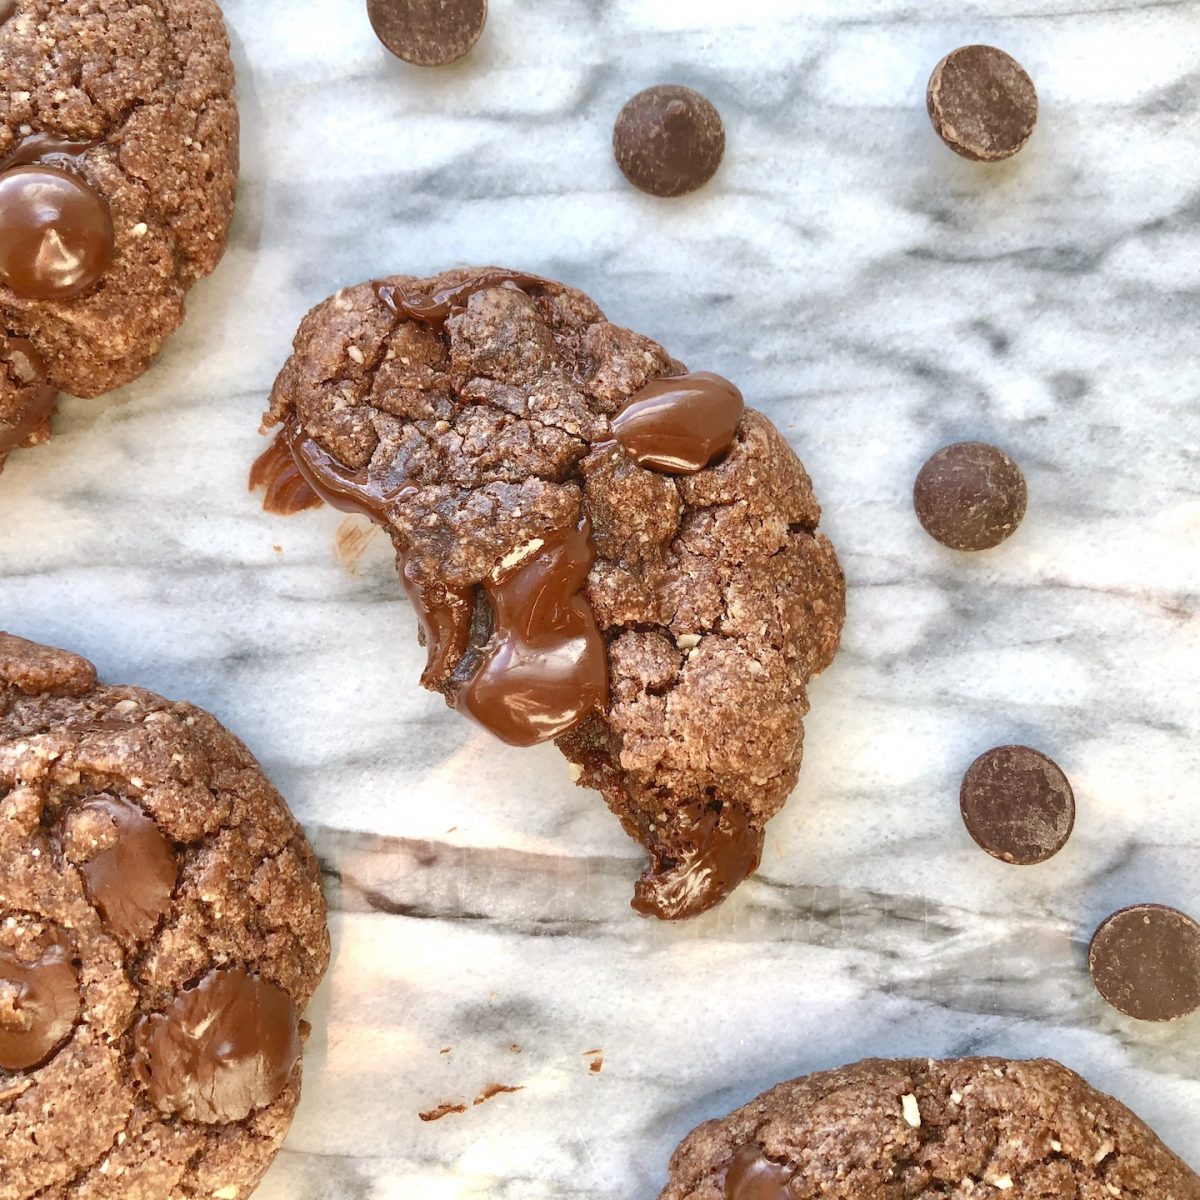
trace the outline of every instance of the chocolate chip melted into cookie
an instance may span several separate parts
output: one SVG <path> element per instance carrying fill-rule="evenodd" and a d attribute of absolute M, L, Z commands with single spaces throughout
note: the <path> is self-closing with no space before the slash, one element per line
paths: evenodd
<path fill-rule="evenodd" d="M 619 443 L 639 465 L 670 474 L 694 473 L 708 466 L 730 447 L 745 409 L 742 393 L 729 381 L 713 373 L 701 372 L 652 381 L 639 391 L 611 422 L 612 432 Z"/>
<path fill-rule="evenodd" d="M 31 959 L 10 949 L 0 947 L 0 1070 L 23 1071 L 39 1066 L 54 1053 L 71 1033 L 80 1013 L 80 998 L 77 972 L 72 962 L 73 953 L 65 933 L 56 929 L 42 933 L 33 944 L 39 955 Z"/>
<path fill-rule="evenodd" d="M 177 878 L 177 862 L 170 842 L 138 806 L 120 797 L 102 796 L 83 803 L 72 818 L 77 837 L 89 826 L 87 833 L 103 847 L 79 866 L 88 895 L 99 911 L 106 927 L 124 941 L 134 942 L 150 935 L 169 906 Z"/>
<path fill-rule="evenodd" d="M 727 1169 L 724 1188 L 725 1200 L 792 1200 L 795 1194 L 788 1186 L 795 1173 L 793 1169 L 767 1158 L 756 1144 L 748 1143 L 736 1151 Z"/>
<path fill-rule="evenodd" d="M 77 140 L 65 139 L 49 133 L 38 132 L 27 135 L 19 140 L 7 156 L 0 160 L 0 173 L 18 166 L 35 164 L 58 165 L 74 162 L 101 143 L 93 140 Z"/>
<path fill-rule="evenodd" d="M 582 590 L 596 553 L 586 521 L 580 528 L 557 532 L 512 552 L 513 564 L 502 568 L 485 587 L 494 615 L 494 633 L 484 652 L 483 664 L 458 691 L 454 705 L 511 745 L 527 746 L 556 737 L 574 726 L 595 709 L 605 707 L 608 697 L 607 659 L 604 642 Z"/>
<path fill-rule="evenodd" d="M 79 295 L 97 283 L 113 261 L 115 235 L 107 202 L 81 177 L 59 166 L 26 159 L 0 173 L 0 280 L 23 297 L 40 300 L 68 299 Z"/>
<path fill-rule="evenodd" d="M 24 338 L 0 336 L 0 465 L 8 452 L 38 436 L 54 409 L 58 391 L 48 382 L 45 362 L 32 344 Z"/>
<path fill-rule="evenodd" d="M 677 920 L 703 912 L 727 896 L 759 866 L 765 832 L 751 826 L 742 810 L 731 805 L 718 810 L 710 809 L 692 813 L 692 821 L 680 826 L 678 848 L 670 843 L 651 849 L 651 869 L 637 882 L 633 907 L 641 914 L 665 920 Z"/>
<path fill-rule="evenodd" d="M 453 313 L 463 309 L 472 295 L 494 287 L 509 286 L 528 291 L 545 285 L 547 281 L 537 276 L 516 272 L 494 270 L 480 272 L 453 286 L 435 291 L 428 298 L 388 285 L 381 285 L 376 289 L 380 299 L 398 316 L 411 318 L 438 329 L 442 328 Z"/>
<path fill-rule="evenodd" d="M 239 969 L 213 969 L 193 987 L 180 992 L 166 1011 L 145 1017 L 135 1029 L 136 1068 L 142 1076 L 151 1100 L 161 1111 L 204 1123 L 236 1122 L 275 1099 L 285 1087 L 301 1055 L 298 1011 L 287 993 L 264 980 Z"/>

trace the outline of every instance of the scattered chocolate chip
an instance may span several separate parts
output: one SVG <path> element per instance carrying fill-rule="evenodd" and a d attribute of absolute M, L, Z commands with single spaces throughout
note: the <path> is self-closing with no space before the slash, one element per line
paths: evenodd
<path fill-rule="evenodd" d="M 81 178 L 57 167 L 32 165 L 15 167 L 0 174 L 0 281 L 25 298 L 43 300 L 74 298 L 95 284 L 111 264 L 114 250 L 114 232 L 107 202 Z"/>
<path fill-rule="evenodd" d="M 1019 153 L 1033 133 L 1038 117 L 1038 96 L 1033 82 L 1022 66 L 1002 50 L 983 45 L 971 45 L 952 52 L 937 65 L 928 84 L 927 105 L 935 129 L 947 146 L 961 156 L 976 161 L 1000 161 Z"/>
<path fill-rule="evenodd" d="M 743 397 L 735 385 L 718 375 L 701 372 L 654 380 L 633 395 L 628 403 L 611 421 L 611 430 L 616 439 L 639 465 L 670 474 L 688 474 L 700 471 L 726 452 L 731 445 L 745 409 Z"/>
<path fill-rule="evenodd" d="M 369 19 L 378 38 L 392 54 L 411 64 L 429 67 L 443 66 L 463 58 L 479 40 L 486 22 L 488 10 L 487 0 L 368 0 L 367 6 Z"/>
<path fill-rule="evenodd" d="M 1177 1020 L 1200 1010 L 1200 924 L 1180 911 L 1159 904 L 1141 904 L 1118 911 L 1103 922 L 1094 935 L 1088 956 L 1094 985 L 1106 1001 L 1125 1015 L 1139 1020 L 1161 1022 Z"/>
<path fill-rule="evenodd" d="M 721 163 L 725 147 L 725 130 L 719 114 L 709 100 L 693 89 L 674 85 L 660 85 L 643 91 L 628 101 L 617 118 L 613 138 L 614 153 L 621 170 L 635 187 L 654 196 L 671 197 L 687 194 L 701 187 L 713 177 Z"/>
<path fill-rule="evenodd" d="M 977 551 L 995 548 L 1014 533 L 1024 517 L 1027 504 L 1027 487 L 1022 473 L 1012 459 L 993 446 L 976 442 L 964 442 L 945 447 L 930 458 L 918 474 L 914 489 L 914 505 L 918 519 L 930 536 L 949 548 L 964 551 Z"/>
<path fill-rule="evenodd" d="M 1046 861 L 1061 850 L 1071 835 L 1076 815 L 1072 788 L 1060 768 L 1044 754 L 1027 747 L 1009 745 L 989 750 L 974 761 L 963 779 L 959 800 L 964 823 L 974 840 L 994 858 L 1016 865 L 1032 865 Z"/>
<path fill-rule="evenodd" d="M 178 993 L 167 1010 L 144 1017 L 135 1028 L 136 1069 L 145 1084 L 150 1101 L 161 1111 L 202 1123 L 226 1123 L 244 1120 L 252 1111 L 273 1101 L 287 1084 L 301 1055 L 298 1012 L 289 995 L 274 985 L 241 969 L 218 968 L 209 972 L 197 984 Z"/>

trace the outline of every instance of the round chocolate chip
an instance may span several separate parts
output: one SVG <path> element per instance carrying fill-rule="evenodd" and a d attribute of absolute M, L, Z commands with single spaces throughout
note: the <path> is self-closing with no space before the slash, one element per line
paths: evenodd
<path fill-rule="evenodd" d="M 1024 516 L 1027 503 L 1027 487 L 1022 473 L 1013 460 L 995 447 L 977 442 L 963 442 L 939 450 L 922 468 L 914 486 L 914 505 L 920 523 L 935 540 L 952 549 L 970 551 L 990 549 L 1000 544 L 1014 533 Z"/>
<path fill-rule="evenodd" d="M 446 65 L 464 57 L 479 40 L 486 22 L 488 10 L 487 0 L 368 0 L 367 6 L 369 19 L 378 38 L 392 54 L 411 64 L 430 67 Z"/>
<path fill-rule="evenodd" d="M 1074 827 L 1075 805 L 1072 788 L 1060 768 L 1045 755 L 1028 747 L 1011 745 L 991 749 L 975 760 L 963 779 L 959 802 L 964 823 L 974 840 L 994 858 L 1016 865 L 1031 865 L 1051 859 L 1066 844 Z"/>
<path fill-rule="evenodd" d="M 1200 925 L 1179 910 L 1156 904 L 1141 904 L 1118 911 L 1103 922 L 1093 937 L 1089 956 L 1092 979 L 1103 998 L 1122 1013 L 1139 1020 L 1162 1022 L 1176 1020 L 1200 1010 Z"/>
<path fill-rule="evenodd" d="M 0 279 L 21 296 L 40 301 L 75 297 L 96 283 L 111 264 L 114 250 L 114 233 L 108 205 L 81 177 L 57 167 L 32 165 L 15 167 L 0 174 Z"/>
<path fill-rule="evenodd" d="M 724 127 L 717 109 L 703 95 L 689 88 L 675 85 L 663 85 L 647 89 L 630 99 L 619 114 L 614 128 L 613 147 L 618 164 L 629 181 L 641 191 L 660 197 L 680 196 L 698 189 L 712 178 L 722 161 L 725 145 Z"/>
<path fill-rule="evenodd" d="M 935 129 L 947 146 L 961 156 L 976 161 L 999 161 L 1013 156 L 1022 149 L 1034 131 L 1038 115 L 1038 99 L 1034 83 L 1018 62 L 1001 50 L 985 45 L 971 45 L 952 52 L 937 65 L 928 84 L 927 105 Z"/>

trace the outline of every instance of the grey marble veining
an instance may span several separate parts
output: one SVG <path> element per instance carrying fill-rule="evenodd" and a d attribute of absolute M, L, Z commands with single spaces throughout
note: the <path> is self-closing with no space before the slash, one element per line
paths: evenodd
<path fill-rule="evenodd" d="M 1090 930 L 1116 905 L 1150 899 L 1200 911 L 1200 620 L 1200 431 L 1196 354 L 1200 281 L 1200 3 L 1097 0 L 756 0 L 495 0 L 484 40 L 464 64 L 429 73 L 391 61 L 373 39 L 360 0 L 227 0 L 240 71 L 245 170 L 232 246 L 217 275 L 194 292 L 190 320 L 149 376 L 104 402 L 67 402 L 50 447 L 14 457 L 0 481 L 0 625 L 90 654 L 107 676 L 205 704 L 248 740 L 305 821 L 327 867 L 337 958 L 316 1006 L 303 1105 L 287 1147 L 260 1193 L 267 1200 L 653 1200 L 678 1137 L 783 1077 L 869 1055 L 1053 1054 L 1125 1100 L 1200 1168 L 1200 1022 L 1142 1028 L 1101 1005 L 1083 970 Z M 639 856 L 595 797 L 571 787 L 557 752 L 499 747 L 414 687 L 423 657 L 383 539 L 327 510 L 284 520 L 264 516 L 244 486 L 266 394 L 302 312 L 338 286 L 389 271 L 428 272 L 461 262 L 497 262 L 581 285 L 616 319 L 657 337 L 692 367 L 727 374 L 786 431 L 811 471 L 851 585 L 844 651 L 813 689 L 805 769 L 796 797 L 770 830 L 763 870 L 720 911 L 678 929 L 648 925 L 626 907 Z M 1000 741 L 1027 741 L 1053 754 L 1076 785 L 1081 820 L 1065 852 L 1041 868 L 1007 869 L 975 849 L 957 818 L 957 780 L 975 754 Z M 1007 47 L 1038 81 L 1044 118 L 1028 150 L 1008 165 L 981 169 L 951 156 L 927 128 L 922 86 L 943 52 L 975 39 Z M 700 86 L 726 117 L 730 153 L 714 184 L 686 201 L 656 202 L 627 188 L 608 150 L 613 115 L 634 90 L 664 80 Z M 908 502 L 914 472 L 933 449 L 963 436 L 997 441 L 1026 468 L 1032 503 L 1019 535 L 985 557 L 955 556 L 924 537 Z M 417 1116 L 445 1102 L 469 1108 L 428 1123 Z M 524 1089 L 471 1103 L 496 1082 Z"/>

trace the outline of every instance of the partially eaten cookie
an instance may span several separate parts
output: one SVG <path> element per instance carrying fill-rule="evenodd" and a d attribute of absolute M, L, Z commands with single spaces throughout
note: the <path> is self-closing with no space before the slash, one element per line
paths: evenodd
<path fill-rule="evenodd" d="M 267 486 L 267 510 L 289 513 L 321 501 L 368 515 L 391 533 L 403 584 L 419 615 L 429 658 L 421 682 L 512 745 L 555 739 L 581 785 L 595 787 L 652 860 L 633 900 L 638 912 L 666 919 L 692 916 L 721 902 L 759 864 L 765 826 L 795 786 L 801 761 L 807 680 L 831 663 L 844 619 L 844 579 L 832 546 L 817 530 L 820 513 L 807 473 L 786 441 L 728 380 L 709 373 L 691 373 L 652 340 L 609 323 L 594 302 L 573 288 L 521 273 L 490 268 L 453 271 L 428 279 L 396 277 L 342 290 L 307 314 L 274 389 L 265 424 L 283 428 L 255 467 L 251 484 Z"/>

